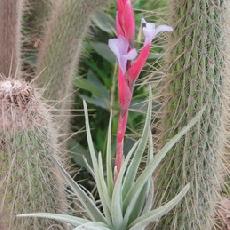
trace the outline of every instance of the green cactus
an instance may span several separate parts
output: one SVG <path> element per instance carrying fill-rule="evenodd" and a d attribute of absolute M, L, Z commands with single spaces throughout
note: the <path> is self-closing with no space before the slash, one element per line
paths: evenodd
<path fill-rule="evenodd" d="M 0 58 L 0 73 L 6 76 L 10 75 L 15 76 L 17 70 L 20 70 L 20 48 L 21 35 L 20 31 L 21 27 L 21 19 L 23 0 L 1 0 L 0 3 L 0 49 L 1 53 Z"/>
<path fill-rule="evenodd" d="M 79 59 L 82 41 L 82 40 L 86 34 L 92 14 L 98 9 L 106 5 L 110 1 L 106 0 L 67 0 L 63 1 L 56 1 L 54 4 L 50 19 L 47 25 L 47 31 L 45 35 L 44 40 L 39 53 L 38 61 L 37 74 L 41 76 L 37 80 L 38 87 L 44 87 L 44 98 L 54 101 L 61 101 L 58 107 L 62 110 L 67 108 L 70 109 L 67 101 L 71 101 L 72 87 L 72 81 L 73 75 L 76 70 Z"/>
<path fill-rule="evenodd" d="M 172 0 L 170 3 L 172 13 L 170 25 L 174 25 L 175 29 L 174 33 L 169 37 L 168 52 L 166 55 L 166 67 L 168 68 L 162 92 L 164 96 L 165 102 L 163 106 L 163 115 L 160 127 L 161 131 L 160 140 L 160 144 L 164 144 L 174 135 L 202 108 L 206 106 L 205 111 L 201 120 L 167 156 L 159 172 L 157 184 L 160 193 L 157 199 L 158 203 L 163 203 L 173 197 L 183 186 L 189 182 L 191 183 L 191 189 L 183 202 L 155 228 L 160 229 L 188 230 L 193 229 L 199 230 L 212 229 L 214 222 L 213 218 L 215 207 L 219 194 L 222 183 L 221 173 L 223 168 L 222 161 L 223 140 L 220 134 L 222 123 L 222 112 L 223 77 L 222 72 L 223 60 L 222 19 L 224 8 L 223 1 L 199 0 L 194 1 L 188 0 Z M 162 200 L 162 194 L 165 194 Z"/>
<path fill-rule="evenodd" d="M 60 212 L 64 211 L 64 190 L 62 180 L 59 178 L 58 171 L 52 163 L 51 158 L 55 156 L 54 153 L 56 148 L 53 139 L 56 135 L 51 132 L 52 128 L 49 121 L 46 109 L 40 102 L 40 99 L 30 86 L 26 83 L 21 82 L 17 80 L 8 80 L 0 80 L 0 175 L 0 230 L 32 230 L 40 230 L 47 229 L 51 223 L 46 221 L 42 221 L 38 219 L 31 220 L 27 219 L 16 219 L 15 215 L 21 213 L 42 211 Z M 55 229 L 62 229 L 61 227 L 52 223 Z"/>
<path fill-rule="evenodd" d="M 26 0 L 23 9 L 23 14 L 22 31 L 23 35 L 22 54 L 22 61 L 23 75 L 25 79 L 29 81 L 34 78 L 36 66 L 37 56 L 38 52 L 44 32 L 45 26 L 48 19 L 48 16 L 51 10 L 52 6 L 52 0 Z"/>

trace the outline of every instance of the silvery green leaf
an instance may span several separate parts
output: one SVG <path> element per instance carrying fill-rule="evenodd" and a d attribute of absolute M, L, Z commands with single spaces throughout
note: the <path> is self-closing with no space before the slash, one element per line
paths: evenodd
<path fill-rule="evenodd" d="M 130 188 L 131 188 L 137 173 L 139 165 L 140 165 L 143 153 L 144 153 L 148 139 L 148 136 L 151 128 L 150 125 L 151 120 L 152 102 L 151 90 L 150 88 L 149 99 L 147 114 L 145 121 L 145 123 L 141 139 L 137 149 L 135 152 L 134 156 L 128 168 L 124 183 L 123 191 L 123 195 L 127 195 Z"/>
<path fill-rule="evenodd" d="M 143 208 L 143 213 L 144 213 L 151 210 L 153 204 L 154 194 L 154 186 L 153 179 L 150 179 L 148 185 L 148 193 L 144 209 Z M 149 151 L 147 163 L 148 164 L 153 160 L 154 152 L 154 150 L 153 139 L 152 134 L 150 129 L 149 138 Z"/>
<path fill-rule="evenodd" d="M 111 130 L 112 118 L 112 114 L 111 114 L 109 123 L 108 134 L 107 142 L 106 159 L 106 164 L 107 180 L 107 184 L 110 197 L 112 196 L 112 193 L 114 184 L 113 180 L 112 165 L 112 154 L 111 145 L 112 147 L 111 138 Z"/>
<path fill-rule="evenodd" d="M 118 230 L 122 225 L 123 223 L 123 217 L 122 202 L 123 204 L 122 197 L 122 181 L 130 159 L 134 152 L 138 144 L 138 142 L 136 142 L 133 147 L 129 152 L 126 157 L 125 160 L 122 165 L 117 177 L 114 188 L 112 196 L 111 210 L 112 222 L 114 227 L 115 225 Z"/>
<path fill-rule="evenodd" d="M 109 207 L 109 211 L 110 209 L 111 199 L 108 192 L 108 188 L 105 182 L 104 176 L 103 165 L 101 152 L 99 152 L 98 161 L 99 176 L 102 188 L 104 200 L 106 201 L 107 205 Z"/>
<path fill-rule="evenodd" d="M 95 204 L 94 200 L 91 199 L 84 190 L 80 187 L 78 183 L 74 181 L 73 180 L 71 177 L 65 170 L 61 165 L 56 159 L 53 160 L 55 160 L 54 162 L 58 168 L 65 180 L 71 187 L 74 193 L 76 193 L 77 196 L 79 200 L 92 220 L 105 222 L 106 220 L 103 215 L 100 211 Z M 89 191 L 88 193 L 90 193 Z"/>
<path fill-rule="evenodd" d="M 140 176 L 138 177 L 136 181 L 131 187 L 125 199 L 124 203 L 124 207 L 126 207 L 129 205 L 133 204 L 132 200 L 137 198 L 139 195 L 144 184 L 151 178 L 153 173 L 157 167 L 158 167 L 160 162 L 164 159 L 166 155 L 181 138 L 184 135 L 194 126 L 201 117 L 203 113 L 204 109 L 198 113 L 189 123 L 187 126 L 183 127 L 181 131 L 177 134 L 167 143 L 165 145 L 159 152 L 146 167 L 142 172 Z"/>
<path fill-rule="evenodd" d="M 90 129 L 88 116 L 87 105 L 85 101 L 83 101 L 84 111 L 85 115 L 85 119 L 87 135 L 87 141 L 93 165 L 93 169 L 95 174 L 95 179 L 96 185 L 100 198 L 102 204 L 105 217 L 106 217 L 107 223 L 111 223 L 110 206 L 110 198 L 109 198 L 107 189 L 104 182 L 104 178 L 100 177 L 100 172 L 98 162 L 96 157 L 96 153 L 92 139 Z"/>
<path fill-rule="evenodd" d="M 148 193 L 145 205 L 143 210 L 143 214 L 151 210 L 153 204 L 154 194 L 154 186 L 153 179 L 151 179 L 150 181 L 149 179 L 149 184 Z"/>
<path fill-rule="evenodd" d="M 111 229 L 107 227 L 104 223 L 94 222 L 89 222 L 84 224 L 83 224 L 79 226 L 78 227 L 73 229 L 74 230 L 111 230 Z"/>
<path fill-rule="evenodd" d="M 143 187 L 141 192 L 137 200 L 133 200 L 133 202 L 136 204 L 128 206 L 127 211 L 126 209 L 124 220 L 124 225 L 122 226 L 126 227 L 128 223 L 132 222 L 133 221 L 141 214 L 144 207 L 144 205 L 146 201 L 148 192 L 150 192 L 146 189 L 148 188 L 148 183 L 146 183 Z"/>
<path fill-rule="evenodd" d="M 32 217 L 45 218 L 54 220 L 62 222 L 68 223 L 76 227 L 83 224 L 90 222 L 90 221 L 85 219 L 69 215 L 64 214 L 60 214 L 42 213 L 36 213 L 32 214 L 20 214 L 16 216 L 19 217 Z"/>
<path fill-rule="evenodd" d="M 166 204 L 143 215 L 138 218 L 132 223 L 130 224 L 129 229 L 132 230 L 140 230 L 140 229 L 145 227 L 152 222 L 158 221 L 162 216 L 166 214 L 170 211 L 179 203 L 189 190 L 190 186 L 191 185 L 187 184 L 178 195 Z"/>

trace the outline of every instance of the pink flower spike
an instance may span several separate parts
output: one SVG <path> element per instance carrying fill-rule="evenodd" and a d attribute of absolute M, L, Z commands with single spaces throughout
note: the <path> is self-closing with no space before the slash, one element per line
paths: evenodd
<path fill-rule="evenodd" d="M 126 131 L 127 121 L 128 116 L 128 112 L 123 113 L 125 114 L 119 114 L 118 124 L 117 137 L 116 155 L 115 164 L 115 181 L 117 177 L 117 175 L 119 172 L 122 164 L 123 158 L 123 151 L 124 139 Z"/>
<path fill-rule="evenodd" d="M 117 3 L 117 7 L 118 9 L 116 21 L 117 31 L 117 36 L 124 36 L 127 40 L 128 38 L 129 43 L 133 43 L 135 35 L 135 24 L 134 11 L 132 6 L 130 0 L 118 0 Z"/>
<path fill-rule="evenodd" d="M 131 85 L 136 81 L 140 74 L 150 54 L 151 44 L 150 42 L 149 44 L 145 45 L 142 49 L 136 60 L 134 61 L 128 70 L 127 75 L 128 75 L 128 79 Z"/>
<path fill-rule="evenodd" d="M 130 49 L 132 50 L 128 51 L 129 47 L 129 43 L 128 40 L 123 37 L 120 37 L 116 39 L 110 39 L 109 42 L 109 46 L 110 48 L 117 58 L 119 66 L 123 73 L 124 74 L 126 73 L 127 61 L 130 60 L 134 60 L 137 55 L 137 53 L 135 49 Z"/>
<path fill-rule="evenodd" d="M 158 33 L 163 32 L 172 32 L 173 30 L 174 29 L 170 26 L 166 25 L 161 25 L 157 26 L 153 23 L 147 23 L 143 17 L 142 19 L 143 31 L 145 39 L 144 44 L 145 45 L 146 45 L 152 42 L 152 40 L 156 37 Z"/>
<path fill-rule="evenodd" d="M 119 102 L 122 114 L 124 111 L 128 111 L 128 108 L 130 104 L 132 97 L 132 93 L 129 87 L 126 79 L 125 76 L 119 68 L 118 75 L 118 90 Z"/>

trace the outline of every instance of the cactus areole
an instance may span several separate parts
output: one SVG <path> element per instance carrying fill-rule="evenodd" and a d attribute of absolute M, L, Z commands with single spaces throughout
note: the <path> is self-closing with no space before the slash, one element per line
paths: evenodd
<path fill-rule="evenodd" d="M 10 131 L 10 130 L 14 131 L 19 129 L 32 127 L 34 124 L 34 122 L 38 122 L 40 124 L 43 119 L 40 115 L 39 109 L 39 105 L 35 96 L 33 88 L 25 82 L 17 80 L 10 79 L 0 80 L 0 103 L 1 101 L 0 110 L 0 126 L 1 130 Z"/>
<path fill-rule="evenodd" d="M 152 41 L 156 36 L 159 32 L 172 31 L 172 27 L 165 25 L 156 26 L 154 23 L 148 23 L 142 18 L 142 23 L 144 38 L 144 43 L 139 55 L 134 47 L 133 49 L 134 44 L 135 34 L 135 22 L 134 11 L 131 4 L 130 0 L 117 0 L 117 13 L 116 22 L 117 38 L 109 40 L 109 46 L 110 48 L 117 58 L 118 64 L 118 91 L 120 111 L 119 116 L 118 123 L 116 155 L 115 168 L 115 174 L 117 174 L 120 170 L 123 158 L 123 146 L 126 129 L 128 113 L 128 109 L 130 105 L 132 98 L 133 90 L 135 82 L 138 78 L 150 54 L 151 44 Z"/>

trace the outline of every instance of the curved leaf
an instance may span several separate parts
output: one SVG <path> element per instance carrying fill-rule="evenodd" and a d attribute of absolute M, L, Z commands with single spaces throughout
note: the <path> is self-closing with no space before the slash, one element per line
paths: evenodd
<path fill-rule="evenodd" d="M 103 176 L 100 176 L 100 171 L 98 163 L 96 156 L 96 152 L 94 146 L 90 130 L 89 121 L 88 115 L 87 106 L 86 102 L 83 100 L 84 111 L 85 115 L 85 119 L 87 135 L 87 141 L 90 154 L 92 160 L 95 177 L 96 186 L 100 197 L 103 208 L 104 213 L 107 220 L 107 223 L 111 223 L 110 206 L 110 198 L 109 198 L 107 189 L 105 185 L 104 178 Z"/>
<path fill-rule="evenodd" d="M 78 227 L 73 229 L 74 230 L 109 230 L 111 229 L 107 227 L 104 223 L 94 222 L 89 222 L 84 224 L 83 224 L 79 226 Z"/>
<path fill-rule="evenodd" d="M 187 184 L 178 195 L 166 204 L 165 205 L 151 211 L 136 219 L 129 227 L 130 230 L 138 230 L 144 228 L 149 224 L 152 222 L 158 221 L 162 216 L 166 214 L 170 211 L 179 203 L 189 190 L 190 186 L 191 185 Z"/>
<path fill-rule="evenodd" d="M 62 222 L 68 223 L 74 226 L 75 227 L 79 226 L 86 223 L 90 222 L 90 221 L 85 219 L 69 215 L 64 214 L 60 214 L 42 213 L 36 213 L 32 214 L 20 214 L 16 216 L 19 217 L 32 217 L 43 218 L 50 219 Z"/>
<path fill-rule="evenodd" d="M 112 196 L 111 211 L 112 221 L 114 227 L 115 225 L 116 229 L 118 229 L 122 226 L 123 222 L 123 216 L 122 203 L 123 205 L 122 196 L 122 181 L 128 164 L 130 159 L 134 152 L 138 144 L 138 142 L 137 141 L 127 155 L 124 162 L 123 163 L 118 175 L 114 188 Z"/>

